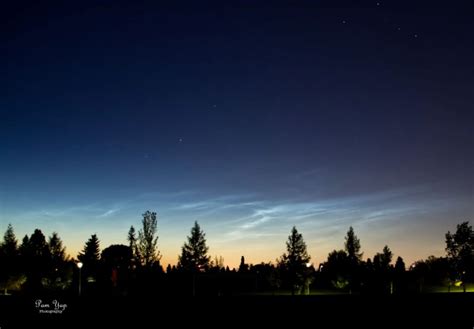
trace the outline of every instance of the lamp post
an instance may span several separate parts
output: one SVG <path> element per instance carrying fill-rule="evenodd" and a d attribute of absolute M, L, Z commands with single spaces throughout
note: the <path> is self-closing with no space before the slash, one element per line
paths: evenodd
<path fill-rule="evenodd" d="M 82 280 L 81 273 L 81 268 L 83 267 L 83 263 L 78 261 L 77 266 L 79 270 L 79 278 L 78 291 L 78 295 L 81 296 L 81 278 Z"/>
<path fill-rule="evenodd" d="M 310 281 L 311 283 L 310 275 L 314 274 L 313 273 L 312 269 L 310 268 L 314 265 L 309 262 L 308 261 L 305 265 L 307 269 L 306 273 L 305 273 L 304 292 L 305 295 L 309 295 L 310 293 Z"/>

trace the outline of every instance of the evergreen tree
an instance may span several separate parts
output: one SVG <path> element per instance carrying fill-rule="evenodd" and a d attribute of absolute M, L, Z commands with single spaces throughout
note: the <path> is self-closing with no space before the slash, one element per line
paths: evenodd
<path fill-rule="evenodd" d="M 388 246 L 384 246 L 382 253 L 377 253 L 374 257 L 373 264 L 374 266 L 375 284 L 376 291 L 380 293 L 388 293 L 392 291 L 392 287 L 393 267 L 390 265 L 392 261 L 393 255 L 391 251 Z"/>
<path fill-rule="evenodd" d="M 65 248 L 61 239 L 58 234 L 59 233 L 53 232 L 52 236 L 49 237 L 49 243 L 48 243 L 51 255 L 52 263 L 54 268 L 58 268 L 63 266 L 66 261 L 66 257 Z"/>
<path fill-rule="evenodd" d="M 94 281 L 97 276 L 98 269 L 100 257 L 100 242 L 96 234 L 93 234 L 86 243 L 81 253 L 78 254 L 78 259 L 83 263 L 82 274 L 89 280 L 90 276 Z"/>
<path fill-rule="evenodd" d="M 19 257 L 18 242 L 14 233 L 13 226 L 9 224 L 6 231 L 4 235 L 3 241 L 0 245 L 0 284 L 3 288 L 5 295 L 8 294 L 8 290 L 20 279 L 18 278 L 19 272 Z"/>
<path fill-rule="evenodd" d="M 11 259 L 15 258 L 17 256 L 18 252 L 18 242 L 14 233 L 14 232 L 13 228 L 11 224 L 9 224 L 6 231 L 4 235 L 3 242 L 1 245 L 1 248 L 3 255 Z"/>
<path fill-rule="evenodd" d="M 23 264 L 25 262 L 26 258 L 25 258 L 28 254 L 29 244 L 29 239 L 28 235 L 25 235 L 22 240 L 22 242 L 20 246 L 19 247 L 19 253 L 21 258 L 22 256 L 23 260 Z"/>
<path fill-rule="evenodd" d="M 53 233 L 49 238 L 49 242 L 48 242 L 50 253 L 51 258 L 50 279 L 50 284 L 55 288 L 65 288 L 67 283 L 66 280 L 66 263 L 67 261 L 66 257 L 65 248 L 61 239 L 57 233 L 53 231 Z"/>
<path fill-rule="evenodd" d="M 389 268 L 392 261 L 393 255 L 393 254 L 387 245 L 385 245 L 382 252 L 380 262 L 381 260 L 381 265 L 384 269 L 388 269 Z"/>
<path fill-rule="evenodd" d="M 127 237 L 127 241 L 129 242 L 129 247 L 132 249 L 130 250 L 135 250 L 137 247 L 137 241 L 135 229 L 133 225 L 132 225 L 129 230 Z"/>
<path fill-rule="evenodd" d="M 308 265 L 310 260 L 310 257 L 307 251 L 307 247 L 303 239 L 302 234 L 298 233 L 296 227 L 293 227 L 286 243 L 287 253 L 283 254 L 279 261 L 280 268 L 283 268 L 287 272 L 292 294 L 295 294 L 296 290 L 306 284 L 309 277 Z"/>
<path fill-rule="evenodd" d="M 345 250 L 348 256 L 350 262 L 354 263 L 358 263 L 362 260 L 363 253 L 360 253 L 361 246 L 360 245 L 360 241 L 355 234 L 352 225 L 349 229 L 345 238 Z"/>
<path fill-rule="evenodd" d="M 154 265 L 158 265 L 158 267 L 161 256 L 158 250 L 157 245 L 158 236 L 156 236 L 157 230 L 157 217 L 155 212 L 146 211 L 143 215 L 142 224 L 142 229 L 140 229 L 138 233 L 137 250 L 137 256 L 140 256 L 140 264 L 148 268 L 152 267 Z M 134 233 L 133 227 L 129 230 L 129 237 L 132 238 Z M 133 240 L 129 240 L 130 244 Z M 131 232 L 132 236 L 130 236 Z"/>
<path fill-rule="evenodd" d="M 345 238 L 345 250 L 347 254 L 347 262 L 348 260 L 347 269 L 347 274 L 346 276 L 348 280 L 349 290 L 351 294 L 353 290 L 358 288 L 360 284 L 360 274 L 361 270 L 360 266 L 363 254 L 360 251 L 361 247 L 360 245 L 360 241 L 355 234 L 352 226 L 351 226 Z"/>
<path fill-rule="evenodd" d="M 178 267 L 184 270 L 189 271 L 195 272 L 209 269 L 210 263 L 210 256 L 207 255 L 209 249 L 206 244 L 205 233 L 201 229 L 197 220 L 191 230 L 191 235 L 187 237 L 187 242 L 184 243 L 181 254 L 179 257 Z"/>
<path fill-rule="evenodd" d="M 83 250 L 80 254 L 79 252 L 78 258 L 84 265 L 94 263 L 98 263 L 100 258 L 100 242 L 96 234 L 93 234 L 85 244 Z"/>
<path fill-rule="evenodd" d="M 132 225 L 129 230 L 127 237 L 127 240 L 129 243 L 130 250 L 132 251 L 132 266 L 136 265 L 140 262 L 140 258 L 138 250 L 137 241 L 135 230 L 134 226 Z"/>
<path fill-rule="evenodd" d="M 241 261 L 239 267 L 239 272 L 244 273 L 242 272 L 247 272 L 249 268 L 249 265 L 245 263 L 245 259 L 244 256 L 241 256 Z"/>

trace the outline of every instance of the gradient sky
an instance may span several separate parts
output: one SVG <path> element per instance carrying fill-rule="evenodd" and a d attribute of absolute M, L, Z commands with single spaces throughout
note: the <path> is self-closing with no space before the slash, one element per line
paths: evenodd
<path fill-rule="evenodd" d="M 242 254 L 250 262 L 273 261 L 284 252 L 285 242 L 293 225 L 303 234 L 315 264 L 323 261 L 331 250 L 342 248 L 347 229 L 351 224 L 361 240 L 364 258 L 371 257 L 386 244 L 409 264 L 417 259 L 444 254 L 444 234 L 464 220 L 473 220 L 474 206 L 474 23 L 472 1 L 442 2 L 358 1 L 311 1 L 298 2 L 250 1 L 161 6 L 136 1 L 51 2 L 50 6 L 22 3 L 14 7 L 1 7 L 0 58 L 2 62 L 0 101 L 0 232 L 11 222 L 19 239 L 39 228 L 47 235 L 57 231 L 74 257 L 92 233 L 98 233 L 102 249 L 113 243 L 125 243 L 129 225 L 140 226 L 142 212 L 150 210 L 158 212 L 159 247 L 163 264 L 174 263 L 195 219 L 206 233 L 211 256 L 222 255 L 227 266 L 237 266 Z"/>

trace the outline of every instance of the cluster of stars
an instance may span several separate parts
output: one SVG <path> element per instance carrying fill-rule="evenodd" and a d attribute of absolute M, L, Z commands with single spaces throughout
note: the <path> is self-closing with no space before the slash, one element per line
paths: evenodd
<path fill-rule="evenodd" d="M 348 23 L 347 19 L 342 19 L 341 22 L 342 24 L 346 24 Z M 413 35 L 412 33 L 413 38 L 418 38 L 419 36 L 419 34 L 418 33 L 414 33 Z M 402 30 L 400 26 L 397 26 L 397 31 L 401 31 Z M 376 6 L 381 6 L 381 3 L 380 2 L 376 2 Z"/>

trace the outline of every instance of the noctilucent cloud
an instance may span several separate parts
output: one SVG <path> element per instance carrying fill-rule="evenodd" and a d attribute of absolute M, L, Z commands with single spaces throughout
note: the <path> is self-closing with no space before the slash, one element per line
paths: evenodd
<path fill-rule="evenodd" d="M 74 2 L 50 5 L 36 3 L 3 9 L 0 58 L 2 62 L 0 109 L 0 228 L 3 233 L 11 222 L 19 240 L 39 227 L 47 236 L 57 230 L 71 256 L 75 257 L 91 234 L 98 233 L 102 249 L 111 244 L 124 243 L 130 225 L 140 228 L 141 214 L 147 210 L 158 212 L 159 247 L 163 264 L 174 263 L 195 219 L 205 232 L 212 256 L 223 256 L 226 265 L 237 266 L 242 254 L 251 263 L 274 261 L 284 252 L 286 240 L 294 224 L 303 235 L 315 264 L 324 261 L 329 251 L 342 248 L 347 230 L 352 225 L 361 241 L 364 257 L 371 257 L 387 244 L 396 256 L 401 255 L 408 264 L 427 255 L 444 255 L 444 234 L 461 222 L 474 219 L 474 64 L 472 5 L 467 2 L 439 5 L 434 1 L 401 4 L 397 1 L 369 1 L 357 4 L 345 1 L 302 1 L 299 5 L 280 2 L 261 4 L 249 1 L 158 6 L 119 1 L 82 4 Z"/>

